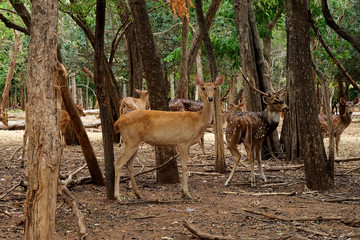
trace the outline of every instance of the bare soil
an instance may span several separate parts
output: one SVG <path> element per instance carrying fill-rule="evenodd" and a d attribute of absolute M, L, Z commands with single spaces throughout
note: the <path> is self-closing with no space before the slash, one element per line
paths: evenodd
<path fill-rule="evenodd" d="M 360 169 L 360 161 L 343 162 L 335 164 L 335 176 L 336 188 L 326 193 L 311 191 L 305 187 L 304 167 L 280 170 L 279 167 L 293 166 L 295 165 L 277 161 L 264 161 L 265 173 L 269 181 L 265 183 L 257 176 L 258 186 L 251 187 L 249 181 L 250 174 L 247 168 L 240 168 L 229 185 L 225 188 L 224 183 L 234 162 L 228 150 L 225 151 L 228 173 L 220 174 L 214 172 L 214 145 L 213 134 L 207 132 L 205 142 L 206 153 L 204 157 L 198 145 L 191 147 L 189 170 L 189 188 L 192 200 L 181 200 L 180 184 L 164 185 L 156 183 L 156 176 L 154 171 L 137 177 L 138 188 L 145 199 L 142 203 L 137 201 L 127 182 L 120 183 L 120 192 L 123 198 L 122 203 L 106 199 L 106 190 L 104 186 L 97 186 L 90 183 L 72 186 L 69 191 L 75 196 L 78 207 L 84 215 L 88 239 L 173 239 L 180 240 L 197 239 L 183 225 L 183 221 L 187 221 L 200 231 L 213 235 L 230 236 L 234 239 L 360 239 L 359 219 L 360 215 Z M 23 130 L 12 131 L 0 130 L 0 196 L 24 178 L 26 169 L 21 169 L 20 162 L 21 150 L 16 152 L 22 145 Z M 22 239 L 24 231 L 23 216 L 26 193 L 25 187 L 18 187 L 0 200 L 0 239 Z M 76 218 L 67 204 L 62 204 L 62 198 L 58 197 L 58 209 L 56 213 L 56 222 L 55 239 L 79 239 L 79 231 Z M 360 119 L 356 120 L 346 129 L 341 138 L 339 158 L 360 157 Z M 73 172 L 85 163 L 80 146 L 66 146 L 61 165 L 61 173 L 66 174 Z M 136 172 L 145 171 L 154 167 L 154 152 L 151 146 L 143 145 L 139 152 L 135 168 Z M 101 131 L 88 128 L 88 134 L 104 173 L 104 164 Z M 86 168 L 76 175 L 77 178 L 90 176 Z M 99 121 L 93 116 L 82 117 L 83 121 Z M 120 155 L 121 149 L 115 144 L 115 158 Z M 123 168 L 123 177 L 128 175 Z M 243 162 L 247 164 L 244 156 Z"/>

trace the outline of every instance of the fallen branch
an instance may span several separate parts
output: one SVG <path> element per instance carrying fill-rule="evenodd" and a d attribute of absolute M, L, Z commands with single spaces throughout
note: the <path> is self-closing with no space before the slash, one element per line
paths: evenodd
<path fill-rule="evenodd" d="M 296 194 L 296 192 L 279 192 L 263 193 L 247 192 L 243 191 L 239 192 L 228 192 L 226 191 L 222 193 L 226 194 L 241 195 L 243 194 L 253 196 L 292 196 Z"/>
<path fill-rule="evenodd" d="M 317 216 L 315 217 L 296 217 L 290 218 L 283 216 L 273 215 L 275 214 L 261 212 L 249 209 L 242 208 L 243 211 L 255 214 L 264 216 L 269 218 L 276 219 L 284 221 L 328 221 L 335 220 L 340 221 L 347 225 L 354 227 L 356 227 L 360 225 L 360 218 L 356 218 L 336 217 L 338 216 L 330 217 Z"/>
<path fill-rule="evenodd" d="M 348 174 L 352 172 L 356 171 L 360 169 L 360 166 L 353 168 L 346 172 L 344 173 L 347 174 Z"/>
<path fill-rule="evenodd" d="M 76 201 L 75 203 L 75 198 L 68 189 L 65 185 L 61 184 L 59 187 L 58 192 L 66 203 L 70 206 L 74 214 L 77 218 L 77 223 L 79 228 L 80 238 L 81 239 L 86 239 L 86 227 L 85 223 L 84 216 L 81 212 L 77 206 Z"/>
<path fill-rule="evenodd" d="M 315 234 L 321 236 L 327 237 L 331 237 L 331 235 L 327 233 L 318 231 L 311 229 L 303 227 L 297 226 L 296 229 L 302 231 L 307 232 L 313 234 Z"/>
<path fill-rule="evenodd" d="M 169 160 L 162 164 L 156 167 L 146 171 L 135 174 L 134 177 L 135 177 L 151 172 L 156 170 L 164 166 L 170 162 L 180 156 L 179 155 L 178 153 L 177 155 L 169 159 Z M 125 178 L 120 180 L 120 182 L 125 182 L 131 179 L 129 178 L 131 177 L 127 177 Z"/>
<path fill-rule="evenodd" d="M 356 161 L 360 161 L 360 157 L 357 157 L 353 158 L 345 158 L 335 159 L 335 162 L 345 162 Z"/>
<path fill-rule="evenodd" d="M 71 182 L 73 182 L 73 177 L 87 166 L 87 164 L 85 164 L 79 168 L 69 175 L 69 177 L 65 180 L 61 181 L 64 186 L 68 187 Z"/>
<path fill-rule="evenodd" d="M 24 182 L 22 178 L 19 182 L 20 183 L 18 183 L 12 187 L 7 191 L 0 196 L 0 199 L 2 199 L 12 191 L 18 187 L 19 186 L 24 185 Z"/>
<path fill-rule="evenodd" d="M 230 236 L 226 236 L 214 235 L 206 233 L 203 232 L 197 229 L 191 224 L 188 222 L 184 220 L 183 223 L 184 227 L 186 228 L 196 237 L 203 240 L 233 240 L 234 238 Z"/>
<path fill-rule="evenodd" d="M 183 203 L 187 201 L 185 200 L 169 200 L 165 201 L 161 200 L 148 200 L 144 199 L 146 200 L 137 200 L 129 202 L 121 202 L 118 204 L 123 205 L 132 205 L 149 204 L 168 204 L 179 203 Z"/>

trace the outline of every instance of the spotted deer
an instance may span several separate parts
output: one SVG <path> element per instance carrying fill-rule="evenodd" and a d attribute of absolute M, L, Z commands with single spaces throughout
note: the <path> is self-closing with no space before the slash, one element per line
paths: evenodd
<path fill-rule="evenodd" d="M 264 111 L 260 112 L 250 112 L 230 111 L 227 117 L 226 138 L 227 146 L 234 158 L 234 164 L 231 172 L 224 185 L 227 186 L 233 177 L 237 167 L 240 161 L 241 155 L 237 147 L 238 144 L 244 144 L 251 170 L 251 175 L 250 179 L 252 188 L 255 184 L 254 167 L 254 162 L 256 159 L 259 169 L 260 175 L 265 182 L 267 180 L 264 174 L 261 162 L 261 153 L 263 142 L 278 126 L 280 119 L 280 112 L 284 112 L 290 109 L 284 101 L 286 94 L 287 93 L 282 90 L 272 93 L 265 93 L 255 88 L 248 82 L 252 88 L 263 95 L 263 102 L 267 105 Z M 244 79 L 248 81 L 247 78 Z"/>
<path fill-rule="evenodd" d="M 195 76 L 195 84 L 200 87 L 201 97 L 204 104 L 203 109 L 197 112 L 182 111 L 178 112 L 147 110 L 137 110 L 131 111 L 121 116 L 114 125 L 114 130 L 122 135 L 125 147 L 119 158 L 115 160 L 114 164 L 115 172 L 115 180 L 114 197 L 120 202 L 119 190 L 120 170 L 126 165 L 131 181 L 133 191 L 138 198 L 141 198 L 135 181 L 133 169 L 133 163 L 137 153 L 140 144 L 144 142 L 154 146 L 177 146 L 178 151 L 180 156 L 180 160 L 182 168 L 182 179 L 181 183 L 182 197 L 191 199 L 188 188 L 188 171 L 187 166 L 189 159 L 189 149 L 192 144 L 197 143 L 202 136 L 205 130 L 211 122 L 216 89 L 224 82 L 224 76 L 218 76 L 214 83 L 204 83 L 199 76 Z"/>
<path fill-rule="evenodd" d="M 353 101 L 347 101 L 343 98 L 340 98 L 340 104 L 345 106 L 345 113 L 342 115 L 332 115 L 332 121 L 334 136 L 335 137 L 336 149 L 337 157 L 338 155 L 338 147 L 340 140 L 341 135 L 344 131 L 350 124 L 352 121 L 352 115 L 353 113 L 352 108 L 359 102 L 359 98 L 357 98 Z M 322 138 L 329 137 L 329 132 L 326 115 L 319 115 L 320 126 L 321 130 Z"/>

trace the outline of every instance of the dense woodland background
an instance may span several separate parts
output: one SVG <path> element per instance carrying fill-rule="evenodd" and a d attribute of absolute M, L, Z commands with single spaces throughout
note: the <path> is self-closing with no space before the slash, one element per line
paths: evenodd
<path fill-rule="evenodd" d="M 291 111 L 285 115 L 281 138 L 275 132 L 270 139 L 274 151 L 279 152 L 281 142 L 285 147 L 286 162 L 305 162 L 307 186 L 311 189 L 326 190 L 334 187 L 334 157 L 330 151 L 328 159 L 320 135 L 318 113 L 325 113 L 325 108 L 339 107 L 339 113 L 343 115 L 344 109 L 338 103 L 341 96 L 350 101 L 359 96 L 360 70 L 360 43 L 360 19 L 358 15 L 360 4 L 357 0 L 343 1 L 250 1 L 219 1 L 189 1 L 174 0 L 167 2 L 133 0 L 129 1 L 54 1 L 54 12 L 41 1 L 24 1 L 10 0 L 0 2 L 0 90 L 2 97 L 0 116 L 9 112 L 23 111 L 30 96 L 54 100 L 50 102 L 31 101 L 30 124 L 29 169 L 34 168 L 34 173 L 28 177 L 36 179 L 36 151 L 42 140 L 36 137 L 36 132 L 57 131 L 56 127 L 46 129 L 51 125 L 56 126 L 56 113 L 55 106 L 60 104 L 60 95 L 73 123 L 85 156 L 94 184 L 105 184 L 84 129 L 70 99 L 88 109 L 99 108 L 102 126 L 107 198 L 113 199 L 113 142 L 117 142 L 119 137 L 113 133 L 113 124 L 119 116 L 119 100 L 127 96 L 139 97 L 134 89 L 148 89 L 151 109 L 168 110 L 168 102 L 174 98 L 198 99 L 193 78 L 194 74 L 201 74 L 205 80 L 214 81 L 217 75 L 225 75 L 227 80 L 217 94 L 215 105 L 215 171 L 225 174 L 224 147 L 222 134 L 220 98 L 230 90 L 226 103 L 238 103 L 245 98 L 247 111 L 261 111 L 266 107 L 261 100 L 242 79 L 241 69 L 259 89 L 266 92 L 283 89 L 288 92 L 286 101 Z M 158 182 L 177 182 L 176 161 L 167 167 L 167 171 L 158 171 Z M 174 155 L 174 148 L 156 148 L 156 165 L 164 163 Z M 32 208 L 37 200 L 28 190 L 27 213 L 37 210 Z M 62 153 L 62 148 L 53 154 L 54 170 Z M 53 149 L 59 147 L 58 139 L 53 137 Z M 331 98 L 327 98 L 325 89 L 330 89 Z M 175 169 L 175 174 L 165 175 L 170 169 Z M 50 82 L 49 77 L 57 76 L 55 82 Z M 26 224 L 31 224 L 29 214 Z M 47 15 L 50 28 L 46 27 Z M 42 7 L 47 14 L 41 14 Z"/>

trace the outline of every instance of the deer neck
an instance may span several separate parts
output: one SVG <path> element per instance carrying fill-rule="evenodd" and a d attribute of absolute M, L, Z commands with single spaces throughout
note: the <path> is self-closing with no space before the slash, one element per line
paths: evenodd
<path fill-rule="evenodd" d="M 205 126 L 206 124 L 206 128 L 209 124 L 211 124 L 213 112 L 213 104 L 215 100 L 214 100 L 211 102 L 208 101 L 208 99 L 202 99 L 203 101 L 203 108 L 200 112 L 201 114 L 202 124 L 203 122 Z"/>
<path fill-rule="evenodd" d="M 346 127 L 351 123 L 352 119 L 352 114 L 349 113 L 349 111 L 346 111 L 341 117 L 341 119 L 345 127 Z"/>
<path fill-rule="evenodd" d="M 270 132 L 274 131 L 277 127 L 280 121 L 280 112 L 271 111 L 267 106 L 266 109 L 262 112 L 262 116 L 264 120 L 269 126 L 269 128 Z"/>

